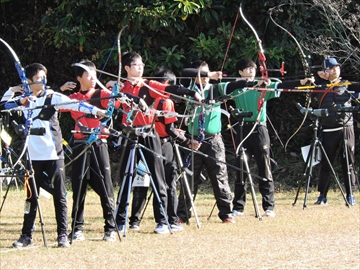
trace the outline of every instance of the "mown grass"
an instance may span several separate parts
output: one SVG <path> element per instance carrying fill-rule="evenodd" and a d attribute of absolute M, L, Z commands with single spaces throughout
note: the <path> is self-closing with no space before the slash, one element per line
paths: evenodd
<path fill-rule="evenodd" d="M 92 191 L 88 191 L 85 209 L 85 232 L 86 240 L 82 242 L 74 242 L 69 249 L 56 248 L 56 226 L 52 201 L 40 196 L 48 248 L 45 248 L 40 226 L 37 219 L 37 229 L 34 235 L 35 245 L 31 248 L 17 249 L 12 247 L 12 243 L 18 239 L 21 231 L 24 195 L 22 191 L 10 190 L 0 217 L 0 247 L 1 269 L 201 269 L 360 269 L 359 241 L 360 213 L 358 204 L 347 209 L 340 192 L 330 192 L 329 197 L 329 204 L 325 206 L 313 205 L 317 194 L 309 192 L 307 208 L 303 210 L 304 193 L 300 193 L 297 205 L 292 207 L 295 194 L 292 192 L 276 193 L 276 218 L 263 217 L 262 221 L 254 217 L 254 209 L 249 195 L 245 215 L 236 218 L 237 224 L 222 224 L 215 210 L 210 220 L 208 217 L 214 204 L 214 199 L 209 190 L 202 191 L 197 198 L 195 204 L 201 224 L 201 229 L 197 228 L 194 217 L 184 231 L 166 235 L 157 235 L 153 233 L 155 226 L 152 213 L 152 207 L 148 206 L 139 232 L 128 231 L 126 237 L 121 236 L 121 241 L 110 243 L 102 241 L 103 233 L 103 221 L 99 197 Z M 68 198 L 69 208 L 72 203 L 70 191 Z M 355 197 L 360 198 L 358 192 Z"/>

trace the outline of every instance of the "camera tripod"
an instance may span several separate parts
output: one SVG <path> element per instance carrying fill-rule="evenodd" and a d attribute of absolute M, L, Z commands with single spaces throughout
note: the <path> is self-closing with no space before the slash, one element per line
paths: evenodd
<path fill-rule="evenodd" d="M 146 173 L 149 177 L 149 181 L 151 185 L 152 190 L 159 205 L 161 213 L 162 212 L 169 230 L 171 234 L 172 232 L 171 227 L 168 220 L 166 212 L 162 203 L 147 163 L 145 157 L 141 148 L 145 146 L 139 145 L 138 138 L 134 139 L 126 138 L 130 143 L 126 145 L 128 146 L 130 151 L 125 170 L 121 187 L 118 194 L 117 201 L 117 209 L 116 214 L 119 210 L 120 204 L 124 202 L 123 195 L 126 190 L 125 216 L 124 223 L 124 232 L 123 236 L 126 237 L 127 228 L 126 224 L 129 216 L 129 209 L 131 188 L 137 172 Z M 144 170 L 140 168 L 136 164 L 136 153 L 140 153 L 140 161 L 144 167 Z M 154 154 L 156 158 L 160 158 L 159 153 L 154 153 L 151 149 L 146 149 Z"/>
<path fill-rule="evenodd" d="M 347 206 L 349 206 L 343 190 L 340 183 L 338 178 L 331 163 L 321 142 L 318 137 L 319 121 L 317 113 L 312 113 L 310 117 L 313 122 L 312 127 L 313 125 L 313 138 L 307 158 L 306 158 L 304 174 L 305 178 L 305 182 L 306 186 L 304 199 L 303 208 L 304 209 L 306 208 L 306 204 L 311 178 L 312 178 L 313 162 L 317 160 L 317 151 L 321 150 L 322 158 L 325 158 L 334 177 L 344 199 Z M 302 186 L 302 182 L 300 182 L 298 188 L 294 201 L 292 205 L 295 206 L 297 201 L 301 186 Z M 327 116 L 327 111 L 326 114 Z"/>
<path fill-rule="evenodd" d="M 72 245 L 73 238 L 75 231 L 76 221 L 79 207 L 81 192 L 85 187 L 83 187 L 84 178 L 90 179 L 90 170 L 96 174 L 99 178 L 98 181 L 100 181 L 102 185 L 103 191 L 105 195 L 107 205 L 110 207 L 111 203 L 109 200 L 109 195 L 106 188 L 104 181 L 104 177 L 100 169 L 99 163 L 93 144 L 95 143 L 98 145 L 105 143 L 101 139 L 97 139 L 90 142 L 86 142 L 86 144 L 83 149 L 78 156 L 83 156 L 81 168 L 81 173 L 79 178 L 80 178 L 73 211 L 74 212 L 72 224 L 72 230 L 70 240 L 69 240 Z M 116 231 L 119 239 L 121 241 L 120 233 L 119 233 L 114 216 L 114 211 L 111 215 L 114 222 Z M 92 168 L 90 162 L 92 158 L 96 168 Z M 75 157 L 72 161 L 76 160 Z M 79 147 L 82 145 L 80 143 Z"/>

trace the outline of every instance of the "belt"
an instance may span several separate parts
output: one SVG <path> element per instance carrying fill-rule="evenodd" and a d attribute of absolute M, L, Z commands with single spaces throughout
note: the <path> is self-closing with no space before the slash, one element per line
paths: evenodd
<path fill-rule="evenodd" d="M 333 128 L 323 129 L 322 132 L 333 132 L 338 131 L 343 129 L 343 127 L 339 127 L 337 128 Z"/>
<path fill-rule="evenodd" d="M 164 138 L 160 138 L 161 143 L 163 144 L 170 141 L 171 138 L 169 137 L 162 137 Z"/>
<path fill-rule="evenodd" d="M 253 121 L 246 121 L 242 124 L 245 126 L 252 126 L 257 122 Z M 262 126 L 266 126 L 266 122 L 259 122 L 258 125 Z"/>

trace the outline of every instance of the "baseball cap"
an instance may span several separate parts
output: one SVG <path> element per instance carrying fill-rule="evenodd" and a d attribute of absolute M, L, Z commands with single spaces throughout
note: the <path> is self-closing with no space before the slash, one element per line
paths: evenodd
<path fill-rule="evenodd" d="M 329 68 L 330 69 L 334 67 L 335 66 L 340 66 L 340 65 L 335 58 L 327 58 L 326 60 L 325 58 L 324 64 L 325 68 Z"/>

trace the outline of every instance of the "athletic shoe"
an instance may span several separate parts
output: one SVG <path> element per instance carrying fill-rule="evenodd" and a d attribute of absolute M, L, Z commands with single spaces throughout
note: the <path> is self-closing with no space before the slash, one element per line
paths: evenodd
<path fill-rule="evenodd" d="M 119 225 L 118 223 L 117 228 L 119 232 L 123 232 L 124 231 L 124 227 L 126 226 L 122 225 Z"/>
<path fill-rule="evenodd" d="M 349 205 L 356 205 L 356 203 L 355 199 L 353 195 L 348 195 L 346 198 L 347 201 Z"/>
<path fill-rule="evenodd" d="M 33 244 L 32 238 L 24 234 L 22 235 L 21 236 L 18 241 L 13 243 L 13 246 L 17 248 L 27 247 L 28 246 L 32 246 Z"/>
<path fill-rule="evenodd" d="M 83 231 L 79 230 L 77 231 L 75 231 L 73 237 L 71 232 L 68 236 L 68 240 L 69 239 L 73 241 L 83 241 L 85 240 L 84 233 Z"/>
<path fill-rule="evenodd" d="M 327 202 L 327 198 L 325 197 L 321 194 L 320 194 L 316 202 L 315 203 L 315 204 L 320 205 L 325 205 Z"/>
<path fill-rule="evenodd" d="M 233 214 L 234 218 L 236 216 L 244 216 L 244 212 L 242 211 L 233 210 Z"/>
<path fill-rule="evenodd" d="M 139 231 L 140 229 L 140 227 L 139 226 L 134 224 L 135 225 L 130 225 L 129 229 L 135 231 Z"/>
<path fill-rule="evenodd" d="M 165 234 L 169 233 L 169 231 L 167 225 L 162 223 L 158 223 L 155 230 L 154 229 L 154 233 L 159 234 Z"/>
<path fill-rule="evenodd" d="M 70 246 L 67 235 L 66 234 L 62 234 L 58 236 L 58 247 L 66 247 L 66 248 L 70 247 Z"/>
<path fill-rule="evenodd" d="M 103 240 L 108 242 L 112 242 L 116 241 L 116 232 L 114 231 L 108 231 L 106 232 L 105 233 L 103 239 Z"/>
<path fill-rule="evenodd" d="M 184 227 L 177 223 L 175 224 L 171 224 L 170 226 L 172 231 L 174 232 L 179 231 L 183 231 L 185 230 Z"/>
<path fill-rule="evenodd" d="M 225 218 L 221 221 L 223 221 L 223 223 L 232 223 L 232 224 L 236 223 L 236 222 L 233 217 L 227 217 L 229 218 Z"/>
<path fill-rule="evenodd" d="M 270 217 L 275 217 L 275 212 L 272 210 L 266 210 L 265 212 L 265 216 Z"/>

